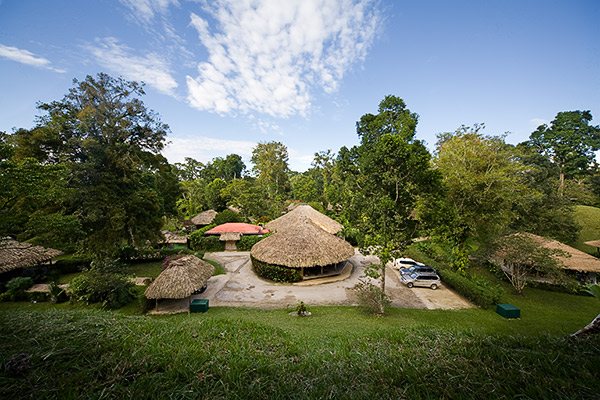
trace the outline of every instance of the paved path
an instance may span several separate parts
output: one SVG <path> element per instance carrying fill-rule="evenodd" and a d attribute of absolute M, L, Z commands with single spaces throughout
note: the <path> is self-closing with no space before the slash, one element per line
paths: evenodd
<path fill-rule="evenodd" d="M 352 265 L 352 272 L 343 280 L 307 286 L 276 283 L 259 278 L 253 271 L 248 252 L 230 252 L 206 253 L 205 258 L 215 261 L 225 267 L 227 274 L 215 276 L 209 280 L 207 290 L 197 297 L 209 299 L 211 306 L 243 306 L 267 309 L 284 308 L 288 305 L 294 306 L 302 300 L 309 305 L 357 305 L 355 294 L 350 290 L 364 274 L 364 267 L 379 260 L 373 256 L 363 256 L 357 251 L 349 261 Z M 459 308 L 472 307 L 471 304 L 443 286 L 435 291 L 428 288 L 408 288 L 400 282 L 398 273 L 389 267 L 386 271 L 386 292 L 391 296 L 393 307 L 426 309 L 443 308 Z"/>

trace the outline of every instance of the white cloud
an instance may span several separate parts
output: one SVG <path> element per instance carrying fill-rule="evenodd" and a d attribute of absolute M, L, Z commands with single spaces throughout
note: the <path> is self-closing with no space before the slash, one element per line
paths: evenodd
<path fill-rule="evenodd" d="M 126 79 L 142 81 L 163 93 L 170 95 L 174 95 L 173 90 L 179 86 L 171 74 L 169 64 L 165 61 L 156 53 L 150 53 L 144 56 L 138 56 L 131 54 L 132 50 L 128 47 L 118 43 L 117 39 L 109 37 L 102 39 L 96 39 L 96 45 L 90 45 L 86 46 L 87 50 L 95 57 L 97 62 L 102 66 L 116 73 L 123 75 Z"/>
<path fill-rule="evenodd" d="M 161 14 L 165 14 L 171 4 L 178 6 L 179 2 L 176 0 L 119 0 L 122 4 L 128 8 L 136 19 L 142 22 L 149 23 L 154 17 L 156 13 Z"/>
<path fill-rule="evenodd" d="M 191 23 L 209 54 L 208 60 L 198 65 L 198 77 L 187 76 L 188 100 L 193 107 L 222 114 L 238 111 L 245 113 L 255 111 L 277 117 L 287 117 L 293 115 L 306 115 L 311 108 L 311 91 L 318 87 L 329 93 L 337 90 L 339 83 L 352 64 L 364 58 L 368 48 L 375 37 L 379 16 L 371 0 L 302 0 L 278 1 L 262 0 L 243 2 L 232 0 L 221 0 L 206 5 L 205 10 L 216 23 L 212 32 L 206 19 L 191 13 Z"/>
<path fill-rule="evenodd" d="M 246 162 L 251 158 L 252 150 L 256 146 L 257 142 L 219 139 L 199 136 L 192 138 L 169 138 L 170 142 L 163 151 L 163 155 L 167 158 L 170 163 L 180 162 L 184 162 L 185 157 L 190 157 L 205 163 L 216 157 L 223 157 L 230 154 L 237 154 L 243 157 Z"/>
<path fill-rule="evenodd" d="M 45 58 L 37 56 L 30 52 L 30 51 L 0 44 L 0 56 L 7 58 L 13 61 L 32 66 L 39 68 L 42 68 L 54 71 L 60 73 L 67 72 L 64 70 L 55 68 L 51 66 L 51 62 Z"/>
<path fill-rule="evenodd" d="M 198 161 L 205 163 L 210 161 L 216 157 L 224 157 L 230 154 L 237 154 L 241 156 L 248 169 L 251 169 L 252 165 L 250 161 L 252 151 L 258 143 L 250 141 L 243 141 L 220 139 L 199 136 L 192 138 L 185 138 L 169 137 L 170 142 L 163 151 L 162 153 L 170 163 L 184 162 L 186 157 L 190 157 Z M 290 168 L 295 171 L 304 171 L 310 168 L 313 159 L 313 155 L 303 155 L 293 149 L 288 148 L 289 160 Z"/>

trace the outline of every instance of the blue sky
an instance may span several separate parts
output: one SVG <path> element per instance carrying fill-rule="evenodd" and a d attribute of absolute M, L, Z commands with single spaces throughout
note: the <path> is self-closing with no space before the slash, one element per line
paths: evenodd
<path fill-rule="evenodd" d="M 437 133 L 453 131 L 463 124 L 485 123 L 487 135 L 511 132 L 506 141 L 516 143 L 526 140 L 539 124 L 550 122 L 559 111 L 591 110 L 598 125 L 600 113 L 600 1 L 378 1 L 364 0 L 240 1 L 130 0 L 60 1 L 0 0 L 0 131 L 34 127 L 37 103 L 61 99 L 72 85 L 72 79 L 103 72 L 146 83 L 144 102 L 171 127 L 170 146 L 163 152 L 171 162 L 181 162 L 186 155 L 204 162 L 232 153 L 241 154 L 248 163 L 252 148 L 260 141 L 280 141 L 288 147 L 291 168 L 300 171 L 309 168 L 314 152 L 358 144 L 354 125 L 363 113 L 376 113 L 379 102 L 389 93 L 403 98 L 410 110 L 421 115 L 416 135 L 433 149 Z"/>

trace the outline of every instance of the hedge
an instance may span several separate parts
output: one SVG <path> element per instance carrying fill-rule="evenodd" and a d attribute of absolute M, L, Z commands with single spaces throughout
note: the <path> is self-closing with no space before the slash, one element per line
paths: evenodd
<path fill-rule="evenodd" d="M 288 283 L 298 282 L 302 280 L 302 277 L 299 269 L 284 267 L 276 265 L 265 263 L 255 259 L 254 257 L 250 256 L 254 269 L 257 275 L 266 279 L 272 280 L 273 282 Z"/>
<path fill-rule="evenodd" d="M 190 246 L 193 250 L 210 251 L 214 252 L 217 251 L 225 251 L 225 242 L 221 241 L 219 236 L 205 236 L 202 234 L 195 235 L 196 232 L 190 236 Z"/>
<path fill-rule="evenodd" d="M 269 234 L 263 235 L 262 236 L 256 235 L 252 235 L 242 236 L 240 240 L 237 243 L 237 250 L 240 251 L 250 251 L 253 246 L 261 240 L 271 235 L 270 232 Z"/>
<path fill-rule="evenodd" d="M 417 249 L 412 248 L 410 253 L 415 253 L 414 257 L 435 268 L 442 279 L 443 283 L 457 291 L 460 294 L 480 307 L 485 308 L 499 303 L 503 294 L 503 290 L 501 286 L 493 284 L 485 279 L 480 277 L 468 275 L 464 276 L 459 273 L 454 271 L 434 260 L 426 256 Z"/>

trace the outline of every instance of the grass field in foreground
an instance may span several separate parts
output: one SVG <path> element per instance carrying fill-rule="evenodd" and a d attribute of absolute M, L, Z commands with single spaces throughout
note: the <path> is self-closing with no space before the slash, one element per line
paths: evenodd
<path fill-rule="evenodd" d="M 520 320 L 505 320 L 490 310 L 433 311 L 393 309 L 383 318 L 370 317 L 351 307 L 312 307 L 313 316 L 304 318 L 290 316 L 283 310 L 266 310 L 211 307 L 208 313 L 157 317 L 123 315 L 118 313 L 63 305 L 57 308 L 36 304 L 1 304 L 0 312 L 0 362 L 3 366 L 14 355 L 25 352 L 31 355 L 31 368 L 21 376 L 12 377 L 5 371 L 0 372 L 0 397 L 121 398 L 487 398 L 592 398 L 600 392 L 600 339 L 570 340 L 563 334 L 590 322 L 593 304 L 577 300 L 598 300 L 566 295 L 574 298 L 578 306 L 588 310 L 572 320 L 548 322 L 537 326 L 534 308 Z M 566 305 L 549 302 L 548 308 L 563 309 Z M 528 294 L 533 303 L 535 295 Z"/>

